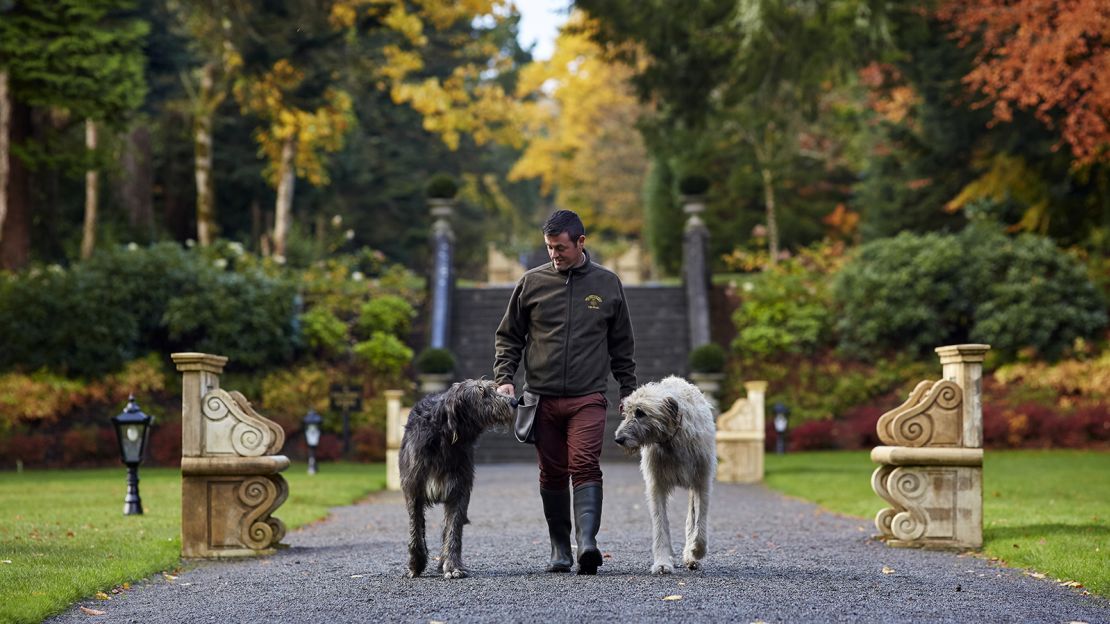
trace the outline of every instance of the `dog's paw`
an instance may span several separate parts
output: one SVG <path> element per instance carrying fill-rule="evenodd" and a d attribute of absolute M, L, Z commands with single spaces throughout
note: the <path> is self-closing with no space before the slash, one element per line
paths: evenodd
<path fill-rule="evenodd" d="M 444 579 L 454 579 L 465 578 L 467 577 L 467 573 L 464 569 L 460 568 L 455 568 L 451 569 L 445 569 L 443 575 Z"/>
<path fill-rule="evenodd" d="M 654 575 L 668 575 L 673 573 L 674 569 L 672 563 L 656 562 L 651 567 L 651 573 Z"/>
<path fill-rule="evenodd" d="M 685 559 L 683 563 L 688 570 L 694 571 L 699 570 L 701 566 L 699 561 L 692 559 Z"/>
<path fill-rule="evenodd" d="M 404 577 L 410 579 L 419 577 L 421 575 L 422 571 L 410 569 L 404 573 Z"/>

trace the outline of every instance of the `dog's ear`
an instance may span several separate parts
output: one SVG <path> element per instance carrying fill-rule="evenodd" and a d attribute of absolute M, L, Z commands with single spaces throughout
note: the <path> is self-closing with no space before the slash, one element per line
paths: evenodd
<path fill-rule="evenodd" d="M 682 415 L 677 402 L 673 397 L 667 397 L 664 399 L 663 406 L 664 412 L 668 415 L 674 424 L 676 429 L 682 426 Z"/>

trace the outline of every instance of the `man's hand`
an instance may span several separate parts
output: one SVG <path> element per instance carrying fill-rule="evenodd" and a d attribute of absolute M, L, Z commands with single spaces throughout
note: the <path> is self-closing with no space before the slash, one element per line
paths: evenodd
<path fill-rule="evenodd" d="M 515 390 L 513 384 L 509 383 L 507 384 L 503 384 L 497 388 L 497 393 L 505 395 L 511 397 L 515 397 Z"/>

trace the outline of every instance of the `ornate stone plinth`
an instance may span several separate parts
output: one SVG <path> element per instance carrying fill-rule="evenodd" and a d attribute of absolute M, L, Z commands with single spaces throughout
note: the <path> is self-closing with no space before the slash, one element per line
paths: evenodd
<path fill-rule="evenodd" d="M 940 381 L 923 381 L 917 385 L 906 402 L 880 417 L 876 428 L 880 440 L 891 446 L 879 446 L 872 450 L 871 459 L 879 465 L 871 477 L 874 492 L 893 506 L 877 512 L 875 524 L 887 543 L 898 547 L 978 548 L 982 546 L 982 451 L 981 364 L 989 345 L 955 345 L 936 349 L 942 362 L 944 379 Z"/>
<path fill-rule="evenodd" d="M 200 353 L 176 353 L 171 356 L 183 374 L 182 421 L 182 556 L 191 558 L 236 557 L 272 553 L 285 535 L 285 525 L 271 514 L 288 498 L 288 485 L 279 473 L 289 466 L 288 458 L 276 454 L 284 444 L 284 432 L 280 426 L 258 414 L 242 394 L 219 389 L 219 375 L 228 358 Z"/>
<path fill-rule="evenodd" d="M 716 437 L 718 461 L 717 480 L 722 482 L 743 483 L 761 482 L 764 474 L 765 408 L 765 394 L 768 384 L 764 381 L 751 381 L 744 384 L 748 398 L 741 398 L 734 402 L 728 411 L 722 413 L 718 420 Z"/>

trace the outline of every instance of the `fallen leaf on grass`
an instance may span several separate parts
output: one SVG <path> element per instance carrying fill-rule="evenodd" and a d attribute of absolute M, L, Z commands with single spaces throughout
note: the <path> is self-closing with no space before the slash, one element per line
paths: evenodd
<path fill-rule="evenodd" d="M 1082 584 L 1076 581 L 1063 581 L 1058 584 L 1061 586 L 1073 588 L 1082 588 L 1083 586 Z"/>
<path fill-rule="evenodd" d="M 173 581 L 177 579 L 177 576 L 166 573 L 163 573 L 163 577 L 168 581 Z"/>
<path fill-rule="evenodd" d="M 882 569 L 882 573 L 887 575 L 895 573 L 895 571 L 893 568 L 884 565 Z"/>
<path fill-rule="evenodd" d="M 79 606 L 80 611 L 90 616 L 97 616 L 106 615 L 106 611 L 88 608 L 83 606 Z"/>
<path fill-rule="evenodd" d="M 1046 578 L 1046 575 L 1042 573 L 1034 572 L 1025 572 L 1026 575 L 1037 579 L 1042 579 Z"/>
<path fill-rule="evenodd" d="M 670 595 L 665 597 L 661 600 L 668 601 L 674 601 L 681 600 L 683 596 L 679 595 Z"/>
<path fill-rule="evenodd" d="M 95 597 L 99 600 L 108 600 L 111 598 L 104 592 L 100 591 L 95 594 Z"/>

